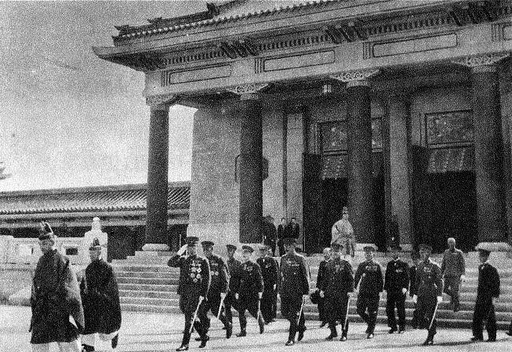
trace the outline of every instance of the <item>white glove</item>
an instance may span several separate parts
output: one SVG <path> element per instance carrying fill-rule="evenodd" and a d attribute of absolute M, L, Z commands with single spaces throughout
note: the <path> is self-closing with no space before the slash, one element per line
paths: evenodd
<path fill-rule="evenodd" d="M 437 296 L 437 302 L 438 304 L 442 302 L 443 301 L 443 297 L 441 296 Z"/>
<path fill-rule="evenodd" d="M 182 255 L 186 252 L 187 246 L 187 244 L 184 245 L 178 250 L 176 254 L 181 256 Z"/>
<path fill-rule="evenodd" d="M 413 299 L 412 297 L 413 303 L 417 304 L 415 303 L 417 303 L 417 299 L 418 299 L 417 295 L 413 295 Z"/>
<path fill-rule="evenodd" d="M 199 302 L 202 302 L 204 300 L 204 296 L 199 296 Z"/>
<path fill-rule="evenodd" d="M 407 291 L 407 289 L 406 288 L 402 288 L 402 294 L 405 295 L 406 295 Z"/>
<path fill-rule="evenodd" d="M 225 292 L 221 292 L 220 295 L 222 300 L 226 297 L 226 293 Z"/>
<path fill-rule="evenodd" d="M 274 284 L 273 286 L 273 290 L 276 290 L 277 288 L 277 284 Z"/>
<path fill-rule="evenodd" d="M 239 298 L 239 294 L 237 293 L 235 293 L 235 299 L 238 300 Z"/>
<path fill-rule="evenodd" d="M 460 281 L 463 282 L 465 282 L 465 275 L 461 275 L 460 277 Z"/>
<path fill-rule="evenodd" d="M 262 296 L 263 292 L 258 292 L 258 298 L 261 299 L 262 299 Z"/>
<path fill-rule="evenodd" d="M 320 297 L 323 298 L 324 298 L 325 294 L 324 295 L 324 291 L 320 291 L 319 294 Z"/>

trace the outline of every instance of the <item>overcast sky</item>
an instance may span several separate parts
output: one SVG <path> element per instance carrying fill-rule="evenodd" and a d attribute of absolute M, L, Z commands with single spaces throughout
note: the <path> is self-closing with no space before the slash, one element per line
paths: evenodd
<path fill-rule="evenodd" d="M 147 160 L 149 121 L 149 109 L 142 95 L 144 75 L 128 68 L 98 59 L 91 50 L 91 46 L 112 46 L 111 36 L 118 34 L 113 25 L 132 24 L 145 24 L 147 19 L 158 17 L 172 17 L 203 10 L 205 1 L 168 1 L 154 2 L 130 2 L 120 1 L 98 2 L 85 1 L 51 2 L 0 2 L 0 161 L 5 161 L 6 171 L 13 176 L 0 182 L 1 191 L 140 183 L 147 182 Z M 193 109 L 174 107 L 170 113 L 170 142 L 169 181 L 190 180 Z"/>

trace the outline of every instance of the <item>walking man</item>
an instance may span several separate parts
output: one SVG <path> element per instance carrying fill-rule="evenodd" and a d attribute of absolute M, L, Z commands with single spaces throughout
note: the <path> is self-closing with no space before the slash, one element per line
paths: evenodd
<path fill-rule="evenodd" d="M 246 336 L 246 331 L 247 321 L 245 315 L 245 311 L 248 310 L 251 315 L 257 319 L 259 327 L 260 334 L 264 333 L 264 322 L 260 307 L 264 289 L 262 276 L 260 266 L 250 259 L 254 250 L 251 246 L 243 245 L 242 248 L 242 263 L 240 269 L 237 271 L 235 279 L 237 285 L 234 289 L 237 308 L 239 314 L 240 328 L 240 333 L 235 336 L 242 337 Z"/>
<path fill-rule="evenodd" d="M 367 339 L 372 339 L 374 336 L 374 331 L 377 317 L 380 295 L 383 290 L 384 281 L 381 267 L 379 263 L 374 260 L 374 247 L 370 246 L 364 246 L 365 256 L 365 261 L 359 264 L 358 268 L 355 275 L 355 283 L 356 287 L 359 287 L 359 292 L 356 305 L 359 316 L 366 322 L 367 326 L 366 335 L 367 333 Z"/>
<path fill-rule="evenodd" d="M 463 252 L 455 247 L 456 243 L 455 238 L 448 238 L 447 243 L 449 248 L 444 253 L 441 267 L 441 271 L 444 278 L 444 293 L 448 294 L 451 298 L 450 303 L 453 307 L 453 311 L 456 312 L 460 310 L 459 295 L 460 284 L 465 280 L 465 262 Z"/>
<path fill-rule="evenodd" d="M 349 262 L 341 258 L 341 252 L 342 248 L 341 244 L 333 243 L 332 246 L 331 258 L 327 263 L 325 269 L 325 278 L 321 281 L 320 296 L 325 298 L 325 313 L 329 324 L 330 334 L 325 340 L 332 340 L 338 336 L 336 328 L 337 321 L 340 321 L 341 327 L 341 337 L 340 341 L 346 341 L 348 332 L 348 323 L 347 316 L 349 299 L 353 293 L 354 287 L 354 280 L 352 267 Z"/>
<path fill-rule="evenodd" d="M 411 258 L 413 263 L 410 268 L 409 271 L 410 284 L 409 289 L 409 295 L 412 299 L 417 293 L 417 285 L 416 281 L 417 269 L 420 261 L 420 257 L 418 251 L 413 251 L 411 254 Z M 418 327 L 419 321 L 418 316 L 417 305 L 418 304 L 414 303 L 413 317 L 411 322 L 411 326 L 415 329 L 419 328 Z"/>
<path fill-rule="evenodd" d="M 82 338 L 82 352 L 95 351 L 96 334 L 99 334 L 100 340 L 111 340 L 111 345 L 113 349 L 117 348 L 119 332 L 121 325 L 121 311 L 117 281 L 112 266 L 103 260 L 102 253 L 102 247 L 99 241 L 96 237 L 91 244 L 89 251 L 91 262 L 85 270 L 85 274 L 80 283 L 85 320 L 85 328 Z"/>
<path fill-rule="evenodd" d="M 323 281 L 327 279 L 326 272 L 326 267 L 331 257 L 331 248 L 324 248 L 323 253 L 325 259 L 320 262 L 317 277 L 316 289 L 321 290 L 323 286 Z M 325 297 L 319 297 L 317 307 L 318 305 L 319 319 L 321 323 L 320 327 L 324 327 L 328 322 L 326 317 L 325 308 Z"/>
<path fill-rule="evenodd" d="M 230 338 L 232 334 L 232 323 L 227 320 L 225 315 L 225 311 L 223 308 L 223 302 L 228 291 L 228 286 L 229 276 L 227 266 L 223 258 L 213 253 L 214 245 L 213 241 L 203 241 L 201 244 L 203 248 L 203 252 L 209 263 L 211 279 L 207 299 L 205 303 L 205 314 L 207 314 L 210 310 L 214 316 L 219 318 L 226 330 L 226 338 Z M 209 339 L 208 332 L 210 325 L 210 319 L 206 316 L 204 331 L 207 340 Z"/>
<path fill-rule="evenodd" d="M 205 348 L 208 339 L 206 333 L 207 320 L 204 300 L 208 295 L 210 283 L 210 268 L 208 260 L 202 257 L 197 254 L 197 248 L 200 240 L 196 237 L 186 237 L 186 243 L 168 262 L 168 266 L 180 268 L 180 278 L 177 292 L 180 296 L 179 305 L 181 310 L 185 317 L 185 326 L 181 346 L 175 351 L 184 351 L 188 349 L 193 324 L 202 338 L 199 348 Z M 194 325 L 195 314 L 199 319 L 199 323 Z"/>
<path fill-rule="evenodd" d="M 281 257 L 280 270 L 280 282 L 281 312 L 284 317 L 290 322 L 289 333 L 288 339 L 285 345 L 290 346 L 295 343 L 295 336 L 298 331 L 297 341 L 301 341 L 304 335 L 306 328 L 303 307 L 305 300 L 309 293 L 309 276 L 304 257 L 296 253 L 295 249 L 296 243 L 296 238 L 284 238 L 284 245 L 287 253 Z"/>
<path fill-rule="evenodd" d="M 257 263 L 261 268 L 264 286 L 263 294 L 261 302 L 261 311 L 266 325 L 274 320 L 275 322 L 277 305 L 277 288 L 279 272 L 277 261 L 271 256 L 271 248 L 266 245 L 260 245 L 259 249 L 260 253 L 260 258 L 257 259 Z"/>
<path fill-rule="evenodd" d="M 397 331 L 404 334 L 406 321 L 405 318 L 405 302 L 409 285 L 409 265 L 400 259 L 398 248 L 395 247 L 391 249 L 393 260 L 388 262 L 385 274 L 385 280 L 384 289 L 387 293 L 387 297 L 386 312 L 388 321 L 388 325 L 390 328 L 389 333 L 391 334 Z M 398 320 L 398 327 L 395 315 L 395 306 L 397 310 Z"/>
<path fill-rule="evenodd" d="M 443 284 L 442 280 L 441 269 L 438 264 L 431 260 L 430 257 L 432 251 L 432 247 L 423 243 L 419 246 L 421 262 L 418 266 L 416 277 L 416 284 L 418 288 L 418 294 L 413 296 L 413 302 L 417 304 L 417 312 L 419 320 L 419 327 L 428 329 L 427 338 L 422 345 L 432 345 L 434 337 L 436 333 L 436 323 L 435 314 L 438 306 L 442 301 Z"/>
<path fill-rule="evenodd" d="M 488 335 L 488 342 L 495 342 L 497 329 L 495 311 L 495 302 L 498 298 L 500 293 L 500 279 L 497 269 L 488 262 L 490 251 L 482 249 L 479 249 L 479 258 L 480 262 L 479 269 L 477 295 L 473 318 L 472 327 L 473 336 L 470 340 L 475 341 L 483 341 L 483 321 L 486 320 L 486 327 Z"/>
<path fill-rule="evenodd" d="M 226 320 L 232 325 L 232 314 L 231 307 L 236 308 L 232 305 L 236 304 L 235 299 L 235 290 L 238 286 L 237 279 L 239 276 L 237 273 L 241 266 L 241 262 L 234 257 L 237 247 L 231 244 L 226 245 L 228 257 L 227 261 L 227 265 L 230 277 L 229 280 L 229 290 L 224 301 L 225 308 L 225 312 Z"/>
<path fill-rule="evenodd" d="M 79 336 L 84 327 L 84 316 L 79 287 L 76 276 L 72 270 L 69 258 L 59 253 L 56 248 L 56 237 L 48 223 L 44 222 L 41 225 L 41 233 L 39 237 L 39 244 L 43 254 L 37 264 L 33 280 L 30 300 L 32 312 L 32 316 L 30 325 L 32 350 L 36 352 L 49 352 L 51 343 L 56 342 L 59 346 L 60 351 L 81 352 Z"/>

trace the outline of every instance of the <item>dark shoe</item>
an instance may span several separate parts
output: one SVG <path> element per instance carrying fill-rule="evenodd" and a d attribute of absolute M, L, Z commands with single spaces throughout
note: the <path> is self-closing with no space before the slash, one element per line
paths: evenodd
<path fill-rule="evenodd" d="M 82 352 L 86 352 L 95 351 L 95 350 L 94 346 L 86 345 L 87 344 L 82 344 Z"/>
<path fill-rule="evenodd" d="M 405 331 L 405 327 L 400 327 L 398 332 L 399 334 L 403 334 Z"/>
<path fill-rule="evenodd" d="M 331 333 L 330 335 L 325 338 L 325 340 L 331 341 L 332 340 L 338 336 L 337 333 Z"/>
<path fill-rule="evenodd" d="M 371 333 L 371 332 L 367 334 L 367 339 L 373 339 L 374 337 L 374 333 Z"/>
<path fill-rule="evenodd" d="M 294 345 L 295 342 L 292 340 L 288 340 L 285 344 L 285 346 L 290 346 Z"/>
<path fill-rule="evenodd" d="M 180 347 L 175 350 L 178 351 L 186 351 L 190 348 L 189 347 L 188 345 L 181 345 Z"/>
<path fill-rule="evenodd" d="M 471 341 L 475 342 L 482 341 L 483 341 L 483 337 L 477 337 L 473 336 L 471 339 Z"/>
<path fill-rule="evenodd" d="M 204 340 L 200 337 L 198 337 L 194 339 L 196 340 L 194 341 L 200 341 Z M 205 335 L 205 341 L 208 341 L 209 340 L 209 336 L 207 335 Z"/>
<path fill-rule="evenodd" d="M 229 339 L 232 335 L 232 323 L 227 323 L 225 327 L 226 329 L 226 338 L 228 338 Z"/>
<path fill-rule="evenodd" d="M 488 342 L 496 342 L 496 338 L 489 338 L 485 341 Z"/>
<path fill-rule="evenodd" d="M 199 344 L 199 348 L 203 348 L 206 347 L 207 341 L 208 340 L 202 340 L 200 346 Z"/>
<path fill-rule="evenodd" d="M 300 341 L 302 340 L 304 336 L 304 332 L 306 331 L 306 328 L 304 328 L 300 330 L 298 334 L 297 340 Z"/>
<path fill-rule="evenodd" d="M 366 335 L 367 333 L 368 335 L 371 331 L 370 327 L 366 327 L 368 328 L 365 330 Z"/>
<path fill-rule="evenodd" d="M 343 335 L 340 339 L 340 341 L 346 341 L 347 340 L 347 336 L 345 336 Z"/>
<path fill-rule="evenodd" d="M 264 323 L 263 319 L 261 319 L 258 321 L 259 325 L 259 330 L 260 334 L 263 334 L 264 332 Z"/>
<path fill-rule="evenodd" d="M 247 335 L 245 330 L 241 330 L 243 331 L 239 331 L 241 332 L 235 335 L 238 337 L 245 337 Z"/>
<path fill-rule="evenodd" d="M 320 324 L 320 328 L 322 328 L 328 324 L 326 323 L 328 322 L 324 321 Z"/>
<path fill-rule="evenodd" d="M 388 334 L 394 334 L 392 333 L 397 332 L 397 328 L 396 327 L 392 327 L 388 332 Z"/>
<path fill-rule="evenodd" d="M 433 345 L 433 339 L 431 338 L 427 338 L 422 345 L 425 346 L 429 345 Z"/>
<path fill-rule="evenodd" d="M 118 343 L 119 334 L 117 334 L 111 341 L 111 345 L 112 349 L 115 349 L 117 347 Z"/>

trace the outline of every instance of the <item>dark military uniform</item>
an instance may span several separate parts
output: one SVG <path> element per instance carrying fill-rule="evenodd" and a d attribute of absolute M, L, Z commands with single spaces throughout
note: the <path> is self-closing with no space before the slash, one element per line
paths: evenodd
<path fill-rule="evenodd" d="M 422 261 L 418 266 L 416 276 L 416 284 L 418 289 L 417 296 L 417 310 L 419 327 L 428 329 L 428 334 L 427 341 L 432 341 L 433 337 L 436 333 L 436 319 L 433 320 L 431 328 L 429 329 L 429 325 L 433 317 L 434 312 L 437 305 L 437 297 L 442 296 L 443 286 L 441 270 L 440 266 L 429 258 L 427 261 Z"/>
<path fill-rule="evenodd" d="M 491 342 L 496 340 L 496 330 L 497 332 L 495 310 L 492 298 L 498 298 L 500 293 L 500 279 L 496 268 L 487 262 L 484 263 L 479 265 L 479 273 L 478 280 L 477 297 L 474 311 L 472 327 L 473 335 L 474 339 L 483 340 L 483 321 L 486 320 L 486 326 L 488 334 L 488 338 Z"/>
<path fill-rule="evenodd" d="M 386 268 L 384 290 L 387 290 L 387 299 L 386 312 L 388 320 L 388 325 L 391 329 L 390 332 L 397 331 L 397 324 L 394 310 L 397 309 L 398 321 L 398 325 L 400 332 L 405 331 L 405 306 L 406 294 L 402 293 L 403 289 L 407 290 L 409 286 L 409 265 L 400 259 L 396 259 L 389 262 Z"/>
<path fill-rule="evenodd" d="M 246 262 L 242 263 L 235 275 L 235 283 L 234 292 L 239 295 L 236 303 L 236 307 L 238 311 L 242 336 L 245 336 L 247 321 L 245 315 L 245 311 L 248 310 L 251 315 L 255 317 L 260 325 L 260 333 L 264 323 L 263 318 L 258 309 L 259 303 L 259 293 L 263 293 L 263 280 L 260 268 L 258 264 L 250 260 Z"/>
<path fill-rule="evenodd" d="M 306 330 L 305 323 L 304 312 L 299 316 L 303 300 L 302 296 L 309 294 L 309 279 L 304 257 L 296 253 L 292 254 L 288 253 L 281 257 L 280 270 L 280 280 L 281 314 L 290 322 L 289 337 L 288 341 L 295 341 L 296 332 L 302 333 Z M 299 320 L 298 325 L 296 320 Z"/>
<path fill-rule="evenodd" d="M 210 267 L 210 273 L 211 277 L 210 288 L 208 292 L 207 300 L 205 303 L 205 310 L 206 314 L 210 310 L 216 318 L 221 306 L 221 293 L 227 293 L 229 277 L 227 265 L 221 257 L 213 253 L 208 259 Z M 226 328 L 228 328 L 229 323 L 226 318 L 224 310 L 222 310 L 219 318 Z M 207 316 L 205 324 L 206 333 L 210 326 L 210 320 Z"/>
<path fill-rule="evenodd" d="M 317 289 L 322 290 L 323 285 L 323 281 L 327 279 L 326 272 L 326 266 L 328 262 L 328 260 L 322 260 L 319 265 L 319 267 L 317 275 L 317 280 L 316 287 Z M 325 305 L 325 298 L 321 297 L 318 300 L 318 305 L 319 319 L 322 323 L 322 324 L 327 321 L 324 305 Z"/>
<path fill-rule="evenodd" d="M 354 280 L 352 267 L 349 262 L 339 257 L 335 257 L 327 261 L 325 267 L 325 277 L 322 281 L 320 290 L 324 292 L 325 302 L 325 311 L 331 333 L 328 339 L 331 339 L 337 336 L 336 327 L 337 321 L 340 321 L 342 326 L 342 337 L 346 338 L 348 330 L 347 307 L 349 298 L 348 293 L 354 291 Z"/>
<path fill-rule="evenodd" d="M 227 265 L 230 277 L 229 282 L 229 290 L 227 295 L 224 301 L 225 309 L 225 315 L 228 322 L 232 324 L 232 313 L 231 309 L 232 305 L 236 310 L 235 303 L 236 305 L 235 298 L 235 291 L 238 286 L 237 280 L 239 276 L 237 273 L 242 263 L 238 259 L 232 258 L 227 260 Z"/>
<path fill-rule="evenodd" d="M 383 278 L 381 265 L 372 259 L 360 263 L 355 275 L 355 285 L 357 286 L 361 280 L 359 287 L 359 294 L 357 300 L 357 312 L 362 319 L 367 323 L 368 327 L 366 331 L 369 334 L 373 334 L 375 327 L 378 310 L 380 294 L 383 290 Z"/>
<path fill-rule="evenodd" d="M 185 316 L 185 325 L 182 346 L 188 345 L 190 340 L 190 329 L 193 322 L 194 313 L 197 307 L 200 296 L 207 298 L 210 284 L 210 268 L 208 260 L 197 255 L 184 256 L 174 255 L 168 262 L 168 266 L 180 268 L 180 278 L 177 292 L 180 296 L 179 305 L 182 312 Z M 203 300 L 198 311 L 199 324 L 196 325 L 203 341 L 207 340 L 206 333 L 207 319 L 205 307 L 205 303 Z"/>
<path fill-rule="evenodd" d="M 412 297 L 417 294 L 417 287 L 416 280 L 417 270 L 417 266 L 413 264 L 409 269 L 410 286 L 409 287 L 409 296 Z M 419 322 L 417 308 L 417 304 L 414 304 L 414 308 L 412 322 L 411 320 L 411 325 L 415 330 L 418 326 Z"/>
<path fill-rule="evenodd" d="M 279 271 L 278 264 L 276 260 L 272 257 L 268 256 L 267 257 L 259 258 L 258 257 L 257 262 L 261 269 L 264 284 L 264 288 L 263 295 L 261 303 L 261 312 L 266 323 L 270 322 L 276 318 L 277 300 L 277 287 Z"/>

